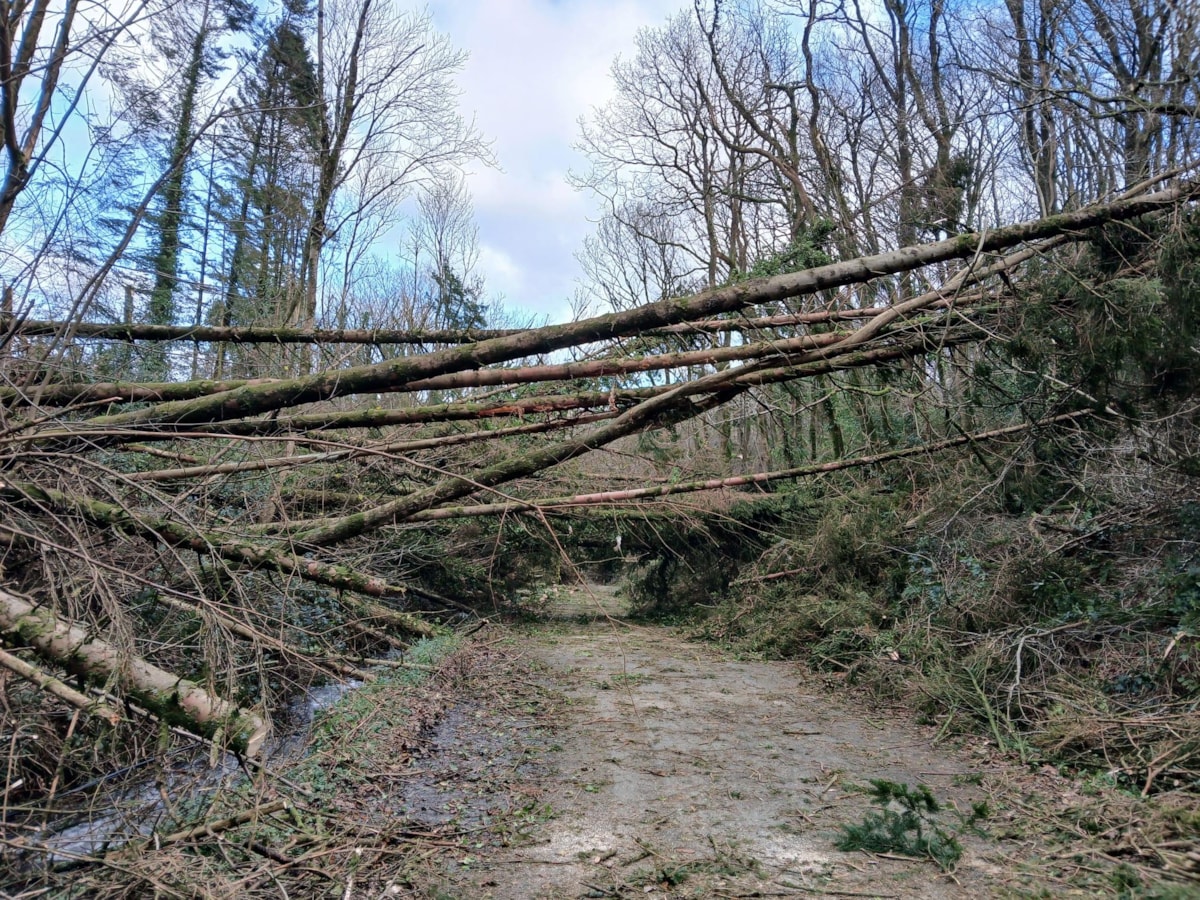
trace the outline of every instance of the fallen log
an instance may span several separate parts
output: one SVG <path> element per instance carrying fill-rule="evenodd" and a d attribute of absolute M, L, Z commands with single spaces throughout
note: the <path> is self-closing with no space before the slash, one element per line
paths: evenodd
<path fill-rule="evenodd" d="M 99 323 L 25 319 L 9 314 L 0 314 L 0 334 L 17 334 L 25 336 L 53 336 L 68 331 L 73 337 L 128 342 L 186 341 L 212 343 L 255 344 L 316 344 L 421 345 L 470 343 L 518 334 L 526 329 L 468 329 L 388 328 L 365 329 L 295 328 L 272 326 L 240 326 L 160 325 L 140 323 Z M 646 336 L 750 332 L 774 328 L 867 318 L 877 315 L 882 309 L 845 307 L 825 310 L 734 319 L 701 320 L 668 326 L 645 332 Z M 983 269 L 967 266 L 951 280 L 946 289 L 951 290 L 1010 268 L 1035 256 L 1038 251 L 1028 249 L 1010 255 Z"/>
<path fill-rule="evenodd" d="M 0 630 L 18 639 L 45 659 L 96 685 L 104 685 L 114 682 L 132 699 L 168 723 L 182 725 L 214 740 L 222 740 L 234 749 L 251 757 L 258 757 L 269 728 L 261 716 L 223 699 L 195 683 L 154 665 L 90 634 L 88 630 L 58 617 L 52 610 L 0 589 Z"/>
<path fill-rule="evenodd" d="M 310 329 L 265 326 L 217 326 L 71 322 L 24 319 L 3 315 L 0 319 L 0 334 L 10 333 L 28 336 L 52 336 L 68 330 L 73 337 L 129 342 L 142 341 L 186 341 L 212 343 L 254 344 L 324 344 L 411 345 L 468 343 L 518 333 L 520 329 Z"/>
<path fill-rule="evenodd" d="M 114 726 L 121 721 L 121 714 L 110 705 L 76 690 L 50 674 L 6 651 L 0 649 L 0 667 L 10 671 L 64 702 L 91 715 L 98 716 Z"/>
<path fill-rule="evenodd" d="M 1063 414 L 1032 422 L 972 433 L 917 446 L 858 457 L 780 470 L 638 488 L 521 501 L 436 508 L 414 513 L 405 520 L 411 523 L 438 521 L 456 518 L 501 515 L 512 513 L 534 513 L 598 505 L 616 504 L 681 494 L 763 484 L 882 464 L 908 458 L 929 455 L 966 444 L 982 443 L 1016 435 L 1035 429 L 1091 416 L 1095 413 L 1091 409 Z"/>
<path fill-rule="evenodd" d="M 240 387 L 273 383 L 274 379 L 244 379 L 225 381 L 206 380 L 182 382 L 78 382 L 52 383 L 24 389 L 11 387 L 0 388 L 0 403 L 13 406 L 28 405 L 63 406 L 85 403 L 110 402 L 114 404 L 137 402 L 158 402 L 189 399 L 226 392 Z"/>
<path fill-rule="evenodd" d="M 455 372 L 402 384 L 397 392 L 417 392 L 592 379 L 688 367 L 713 365 L 756 358 L 771 353 L 786 354 L 838 344 L 853 332 L 837 331 L 786 337 L 776 337 L 734 345 L 629 356 L 613 355 L 569 363 L 503 367 Z M 12 388 L 0 388 L 0 402 L 9 404 L 34 403 L 45 406 L 82 403 L 116 403 L 197 399 L 244 386 L 276 384 L 279 379 L 258 379 L 250 381 L 199 381 L 160 383 L 118 382 L 96 383 L 74 382 L 39 386 L 35 391 L 25 392 Z M 827 311 L 817 314 L 770 317 L 745 321 L 776 323 L 779 327 L 811 321 L 835 321 L 839 319 L 895 319 L 895 307 L 880 307 L 867 310 Z M 945 310 L 951 306 L 960 313 L 988 295 L 984 291 L 955 297 L 952 285 L 906 300 L 905 307 L 913 309 Z M 740 330 L 751 331 L 747 324 Z"/>
<path fill-rule="evenodd" d="M 349 460 L 361 457 L 384 456 L 424 449 L 447 447 L 485 440 L 494 440 L 519 434 L 536 434 L 601 421 L 613 413 L 585 415 L 505 428 L 446 434 L 440 436 L 361 446 L 348 446 L 342 449 L 296 456 L 265 458 L 209 465 L 199 465 L 176 469 L 151 470 L 131 473 L 124 477 L 130 482 L 175 480 L 227 474 L 243 474 L 262 470 L 303 466 L 337 460 Z"/>
<path fill-rule="evenodd" d="M 246 386 L 208 397 L 156 404 L 150 408 L 94 418 L 89 423 L 100 428 L 152 423 L 184 424 L 233 420 L 355 393 L 394 392 L 415 381 L 514 360 L 592 342 L 640 334 L 653 329 L 744 310 L 760 304 L 778 302 L 918 269 L 931 264 L 977 257 L 982 254 L 1067 235 L 1086 239 L 1086 230 L 1103 224 L 1167 210 L 1200 195 L 1200 182 L 1187 182 L 1168 190 L 975 233 L 962 234 L 940 241 L 837 262 L 797 272 L 710 289 L 686 298 L 672 298 L 563 325 L 548 326 L 417 356 L 404 357 L 260 385 Z M 864 341 L 887 325 L 906 304 L 873 318 L 857 340 Z"/>
<path fill-rule="evenodd" d="M 28 435 L 16 435 L 8 440 L 29 445 L 76 446 L 86 439 L 88 448 L 131 442 L 173 441 L 177 439 L 199 437 L 254 437 L 291 436 L 302 432 L 402 426 L 463 421 L 478 421 L 582 410 L 624 408 L 635 402 L 660 393 L 667 388 L 659 387 L 562 395 L 547 395 L 482 402 L 464 402 L 395 408 L 372 407 L 298 414 L 279 418 L 262 418 L 174 427 L 169 424 L 127 429 L 95 428 L 74 424 Z"/>
<path fill-rule="evenodd" d="M 457 499 L 549 468 L 641 430 L 679 423 L 716 407 L 757 385 L 826 373 L 843 367 L 902 358 L 978 336 L 973 326 L 956 326 L 932 336 L 920 332 L 889 347 L 872 350 L 852 347 L 841 357 L 825 357 L 825 351 L 811 351 L 778 367 L 773 359 L 719 372 L 663 390 L 584 434 L 505 460 L 474 473 L 471 478 L 449 477 L 426 489 L 347 516 L 337 518 L 297 534 L 297 542 L 314 546 L 335 544 L 386 525 L 402 522 L 419 512 L 440 506 Z"/>
<path fill-rule="evenodd" d="M 273 570 L 326 586 L 379 598 L 400 597 L 406 593 L 406 588 L 390 584 L 379 578 L 342 566 L 303 558 L 280 548 L 266 547 L 243 540 L 226 540 L 174 521 L 136 513 L 125 507 L 30 484 L 0 481 L 0 497 L 37 508 L 42 506 L 73 513 L 100 527 L 113 528 L 148 540 L 186 548 L 206 556 L 214 555 L 233 563 L 257 569 Z M 386 609 L 389 623 L 417 636 L 430 636 L 438 632 L 434 626 L 412 614 L 391 610 L 376 603 L 365 603 L 348 598 L 345 602 L 356 610 L 369 609 L 368 615 L 381 616 Z"/>

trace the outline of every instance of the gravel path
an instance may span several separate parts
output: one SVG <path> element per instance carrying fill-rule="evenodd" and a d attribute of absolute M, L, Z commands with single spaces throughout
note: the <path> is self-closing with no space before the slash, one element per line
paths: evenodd
<path fill-rule="evenodd" d="M 452 874 L 450 896 L 495 898 L 633 897 L 659 894 L 683 897 L 809 896 L 932 897 L 998 896 L 1005 893 L 1008 870 L 992 842 L 970 835 L 962 838 L 966 851 L 952 878 L 928 861 L 837 851 L 833 845 L 843 823 L 859 822 L 871 806 L 861 790 L 872 778 L 929 786 L 939 800 L 965 811 L 985 796 L 980 777 L 992 766 L 977 756 L 933 746 L 934 732 L 910 725 L 887 710 L 857 710 L 792 664 L 732 660 L 711 647 L 686 642 L 672 629 L 627 624 L 610 589 L 594 586 L 573 593 L 556 607 L 561 621 L 521 637 L 523 653 L 538 665 L 550 685 L 568 698 L 566 716 L 551 736 L 539 790 L 548 812 L 519 845 L 487 852 Z M 947 826 L 959 822 L 952 813 L 945 816 Z"/>

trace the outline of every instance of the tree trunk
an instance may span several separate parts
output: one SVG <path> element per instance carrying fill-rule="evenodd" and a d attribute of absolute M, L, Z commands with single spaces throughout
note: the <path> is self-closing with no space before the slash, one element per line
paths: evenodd
<path fill-rule="evenodd" d="M 975 257 L 985 249 L 996 251 L 1028 242 L 1068 234 L 1110 222 L 1168 209 L 1200 193 L 1200 184 L 1189 182 L 1172 189 L 1019 224 L 821 266 L 804 271 L 707 290 L 686 299 L 671 298 L 623 312 L 611 313 L 572 323 L 532 329 L 513 336 L 429 353 L 418 357 L 393 358 L 376 364 L 314 374 L 263 385 L 249 386 L 212 397 L 161 404 L 146 409 L 89 420 L 94 427 L 108 427 L 150 423 L 194 423 L 235 419 L 354 393 L 392 391 L 421 378 L 427 378 L 599 340 L 638 334 L 645 330 L 742 310 L 757 304 L 773 303 L 894 274 L 909 272 L 930 264 Z M 913 307 L 901 303 L 855 333 L 863 342 Z"/>
<path fill-rule="evenodd" d="M 0 629 L 31 647 L 44 658 L 97 685 L 105 685 L 115 680 L 126 694 L 167 722 L 183 725 L 208 737 L 225 740 L 232 748 L 251 757 L 259 756 L 268 728 L 262 717 L 221 698 L 191 682 L 90 635 L 88 630 L 58 618 L 53 612 L 0 589 Z"/>
<path fill-rule="evenodd" d="M 184 75 L 178 121 L 169 157 L 172 169 L 162 189 L 163 207 L 157 222 L 158 230 L 156 248 L 153 258 L 154 282 L 149 299 L 148 318 L 151 324 L 172 325 L 175 317 L 174 295 L 178 281 L 182 241 L 181 232 L 184 220 L 188 159 L 192 146 L 192 131 L 195 107 L 203 68 L 204 49 L 208 34 L 208 5 L 206 1 L 190 51 L 190 57 Z M 157 348 L 147 357 L 146 368 L 153 377 L 163 378 L 169 374 L 169 362 L 164 349 Z"/>

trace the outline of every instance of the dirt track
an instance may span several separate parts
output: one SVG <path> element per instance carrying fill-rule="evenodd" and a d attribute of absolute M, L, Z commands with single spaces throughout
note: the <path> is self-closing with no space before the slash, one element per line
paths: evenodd
<path fill-rule="evenodd" d="M 978 781 L 990 764 L 977 755 L 932 746 L 934 732 L 909 725 L 887 711 L 856 710 L 791 664 L 733 661 L 713 649 L 685 641 L 671 629 L 626 624 L 610 589 L 594 587 L 574 594 L 556 609 L 560 622 L 521 637 L 522 651 L 538 665 L 549 687 L 568 697 L 567 712 L 549 736 L 536 786 L 545 816 L 524 832 L 525 840 L 448 864 L 439 890 L 429 896 L 475 898 L 629 897 L 662 894 L 684 897 L 802 896 L 925 897 L 996 896 L 1006 893 L 1010 871 L 995 843 L 971 835 L 962 839 L 967 851 L 952 878 L 931 862 L 835 850 L 840 824 L 860 821 L 870 805 L 860 789 L 872 778 L 929 786 L 938 799 L 966 811 L 985 794 Z"/>

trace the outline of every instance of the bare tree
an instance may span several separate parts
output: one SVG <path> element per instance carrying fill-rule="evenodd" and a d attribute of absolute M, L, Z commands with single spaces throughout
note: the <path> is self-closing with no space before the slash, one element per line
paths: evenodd
<path fill-rule="evenodd" d="M 5 0 L 0 6 L 0 133 L 6 157 L 6 170 L 0 189 L 0 234 L 4 231 L 19 196 L 28 186 L 39 156 L 44 154 L 43 130 L 59 87 L 64 64 L 71 53 L 80 4 L 75 0 L 69 0 L 61 10 L 53 10 L 49 0 L 40 0 L 27 4 Z M 36 86 L 32 91 L 24 89 L 31 75 Z"/>
<path fill-rule="evenodd" d="M 391 204 L 416 181 L 437 177 L 441 170 L 487 153 L 476 132 L 457 112 L 451 78 L 464 60 L 433 28 L 426 13 L 397 12 L 387 0 L 319 0 L 316 17 L 316 70 L 322 93 L 318 99 L 315 189 L 306 233 L 300 277 L 301 294 L 293 304 L 290 320 L 311 325 L 317 314 L 322 249 L 362 219 L 378 213 L 382 204 Z M 359 179 L 354 195 L 345 205 L 338 205 L 346 186 Z"/>

